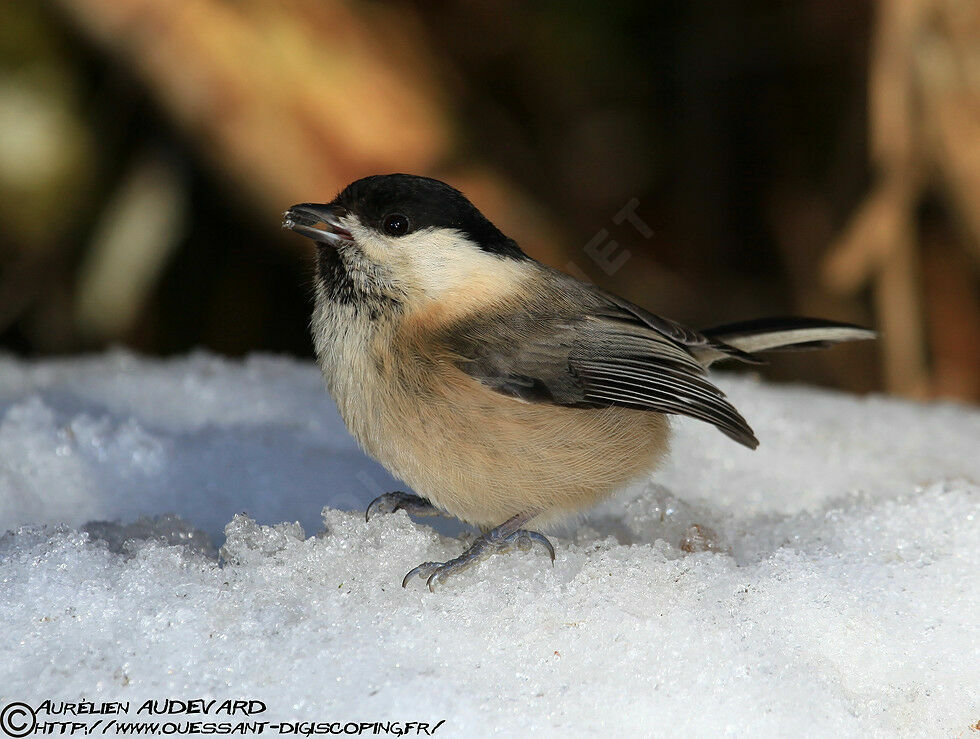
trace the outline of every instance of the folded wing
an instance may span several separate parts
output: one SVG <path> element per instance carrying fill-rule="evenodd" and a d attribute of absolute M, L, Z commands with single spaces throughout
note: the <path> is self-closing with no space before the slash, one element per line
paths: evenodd
<path fill-rule="evenodd" d="M 492 389 L 531 402 L 546 402 L 573 407 L 621 407 L 689 416 L 712 424 L 738 442 L 753 449 L 759 444 L 751 429 L 719 389 L 706 379 L 704 365 L 697 355 L 706 352 L 735 356 L 752 361 L 752 357 L 702 334 L 656 316 L 615 297 L 567 278 L 559 292 L 530 297 L 524 306 L 504 306 L 498 311 L 465 319 L 446 329 L 443 339 L 460 368 Z"/>

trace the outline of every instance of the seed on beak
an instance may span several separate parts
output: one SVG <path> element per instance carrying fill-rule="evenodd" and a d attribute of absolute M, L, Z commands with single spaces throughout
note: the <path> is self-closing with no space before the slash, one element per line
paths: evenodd
<path fill-rule="evenodd" d="M 282 227 L 293 231 L 321 243 L 336 245 L 346 241 L 354 241 L 351 233 L 341 225 L 341 218 L 348 213 L 342 206 L 326 204 L 300 204 L 291 207 L 283 215 Z"/>

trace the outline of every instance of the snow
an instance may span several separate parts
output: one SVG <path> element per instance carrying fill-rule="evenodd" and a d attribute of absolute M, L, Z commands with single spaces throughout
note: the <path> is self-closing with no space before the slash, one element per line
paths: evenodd
<path fill-rule="evenodd" d="M 435 529 L 402 513 L 363 520 L 368 500 L 399 485 L 359 452 L 343 428 L 312 363 L 261 356 L 235 363 L 204 354 L 156 362 L 119 351 L 102 356 L 38 362 L 0 358 L 0 532 L 0 701 L 132 701 L 129 720 L 143 699 L 260 699 L 268 708 L 259 718 L 289 721 L 441 721 L 437 736 L 513 735 L 518 733 L 692 736 L 973 736 L 980 710 L 980 411 L 952 404 L 915 404 L 879 397 L 858 398 L 809 388 L 768 386 L 745 376 L 718 379 L 763 442 L 751 453 L 705 425 L 679 420 L 672 458 L 656 475 L 596 509 L 581 524 L 551 537 L 558 552 L 553 568 L 540 550 L 491 558 L 430 594 L 420 580 L 400 588 L 401 576 L 421 561 L 450 558 L 461 552 L 460 527 Z"/>

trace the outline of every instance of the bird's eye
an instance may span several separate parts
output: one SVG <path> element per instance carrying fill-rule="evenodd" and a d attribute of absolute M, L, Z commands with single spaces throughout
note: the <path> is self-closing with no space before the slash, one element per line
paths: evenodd
<path fill-rule="evenodd" d="M 395 213 L 385 216 L 382 225 L 385 232 L 392 236 L 400 236 L 406 234 L 409 229 L 409 221 L 407 217 L 400 214 Z"/>

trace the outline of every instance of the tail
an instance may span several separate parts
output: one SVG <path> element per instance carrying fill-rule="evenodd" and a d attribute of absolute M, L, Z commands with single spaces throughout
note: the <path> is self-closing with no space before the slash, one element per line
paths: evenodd
<path fill-rule="evenodd" d="M 724 325 L 700 332 L 718 345 L 698 352 L 698 359 L 706 366 L 725 358 L 738 358 L 741 353 L 750 354 L 771 351 L 799 351 L 825 348 L 842 342 L 875 339 L 878 332 L 851 324 L 806 318 L 767 318 Z M 725 351 L 731 347 L 738 351 Z"/>

